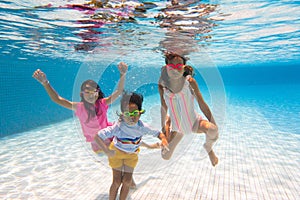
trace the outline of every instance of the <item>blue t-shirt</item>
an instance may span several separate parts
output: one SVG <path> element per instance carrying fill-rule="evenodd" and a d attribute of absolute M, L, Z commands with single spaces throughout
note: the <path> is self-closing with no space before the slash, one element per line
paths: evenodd
<path fill-rule="evenodd" d="M 98 136 L 102 139 L 105 140 L 113 137 L 113 143 L 116 148 L 127 153 L 135 153 L 139 147 L 143 135 L 152 135 L 157 138 L 160 133 L 161 132 L 159 130 L 155 130 L 151 128 L 146 124 L 139 120 L 136 124 L 131 126 L 124 122 L 118 122 L 111 126 L 103 129 L 98 132 Z"/>

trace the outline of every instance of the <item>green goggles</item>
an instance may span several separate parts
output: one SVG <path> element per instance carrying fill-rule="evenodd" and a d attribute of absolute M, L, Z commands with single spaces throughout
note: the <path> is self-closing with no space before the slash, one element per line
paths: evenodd
<path fill-rule="evenodd" d="M 140 115 L 141 114 L 145 113 L 145 110 L 135 110 L 131 112 L 125 111 L 127 112 L 123 112 L 123 115 L 126 117 L 130 117 L 134 116 L 135 117 Z"/>

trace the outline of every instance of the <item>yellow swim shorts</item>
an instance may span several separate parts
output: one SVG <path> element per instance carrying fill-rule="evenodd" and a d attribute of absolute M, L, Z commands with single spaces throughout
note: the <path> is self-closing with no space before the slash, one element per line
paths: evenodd
<path fill-rule="evenodd" d="M 140 150 L 139 148 L 136 153 L 133 153 L 131 154 L 121 151 L 115 147 L 113 143 L 111 143 L 109 147 L 109 149 L 113 150 L 116 152 L 115 156 L 111 157 L 108 158 L 110 167 L 115 169 L 118 168 L 122 167 L 124 165 L 128 166 L 132 168 L 135 168 L 138 162 L 138 153 Z"/>

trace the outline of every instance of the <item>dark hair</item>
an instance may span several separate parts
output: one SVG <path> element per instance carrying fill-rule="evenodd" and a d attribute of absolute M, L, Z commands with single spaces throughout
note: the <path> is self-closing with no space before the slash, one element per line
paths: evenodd
<path fill-rule="evenodd" d="M 189 65 L 185 65 L 184 67 L 184 71 L 183 76 L 185 77 L 189 75 L 193 77 L 194 75 L 194 71 L 193 67 Z"/>
<path fill-rule="evenodd" d="M 140 94 L 133 92 L 132 93 L 124 92 L 121 99 L 121 112 L 124 112 L 127 106 L 131 103 L 136 104 L 138 106 L 138 110 L 142 111 L 143 96 Z"/>
<path fill-rule="evenodd" d="M 83 94 L 81 93 L 80 92 L 81 102 L 83 102 L 85 108 L 88 114 L 88 118 L 86 121 L 87 124 L 91 118 L 96 116 L 96 115 L 98 116 L 102 114 L 102 110 L 99 107 L 97 103 L 94 105 L 88 102 L 83 98 Z M 101 99 L 105 97 L 105 96 L 100 87 L 95 81 L 91 80 L 87 80 L 83 82 L 81 86 L 81 92 L 85 90 L 85 89 L 96 88 L 98 91 L 98 98 L 96 102 L 98 102 Z"/>
<path fill-rule="evenodd" d="M 171 89 L 167 87 L 170 83 L 170 80 L 168 76 L 166 67 L 164 65 L 161 69 L 161 74 L 159 79 L 159 83 L 157 83 L 163 87 L 166 87 L 170 90 Z M 194 75 L 194 71 L 193 67 L 192 67 L 189 65 L 185 65 L 184 68 L 183 77 L 185 77 L 189 75 L 193 77 Z"/>
<path fill-rule="evenodd" d="M 183 64 L 185 65 L 187 60 L 187 58 L 178 54 L 169 52 L 165 53 L 165 64 L 169 64 L 169 60 L 171 60 L 175 58 L 175 57 L 179 57 L 183 60 Z"/>

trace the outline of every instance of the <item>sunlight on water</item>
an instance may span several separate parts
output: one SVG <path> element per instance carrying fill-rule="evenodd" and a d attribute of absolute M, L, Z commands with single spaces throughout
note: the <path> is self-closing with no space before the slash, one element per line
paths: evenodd
<path fill-rule="evenodd" d="M 64 57 L 68 59 L 82 60 L 85 53 L 100 55 L 104 52 L 119 49 L 130 51 L 138 49 L 153 56 L 166 48 L 167 42 L 172 32 L 165 27 L 160 27 L 162 22 L 155 18 L 169 2 L 154 2 L 156 7 L 149 9 L 142 16 L 136 16 L 134 23 L 106 23 L 92 18 L 103 11 L 94 10 L 92 14 L 87 10 L 66 7 L 67 5 L 84 3 L 86 1 L 51 1 L 50 6 L 48 1 L 24 1 L 4 2 L 0 7 L 3 12 L 0 22 L 1 40 L 10 40 L 11 45 L 21 49 L 30 56 L 38 54 L 54 57 Z M 190 6 L 190 15 L 184 15 L 184 11 L 169 11 L 169 13 L 182 15 L 186 17 L 191 17 L 191 20 L 181 20 L 175 21 L 174 26 L 185 30 L 177 38 L 176 45 L 185 45 L 181 50 L 187 52 L 193 56 L 198 56 L 203 51 L 207 52 L 217 65 L 223 65 L 272 62 L 284 60 L 290 61 L 299 59 L 299 18 L 300 10 L 298 5 L 291 2 L 273 3 L 263 2 L 251 3 L 244 1 L 237 3 L 225 1 L 212 1 L 209 5 L 210 13 L 205 13 L 206 10 Z M 203 17 L 202 25 L 195 27 L 198 22 L 192 18 L 195 13 Z M 3 52 L 10 51 L 10 48 L 2 47 Z M 177 39 L 187 37 L 182 42 Z M 33 46 L 25 44 L 33 42 Z M 125 10 L 124 14 L 131 11 Z"/>

